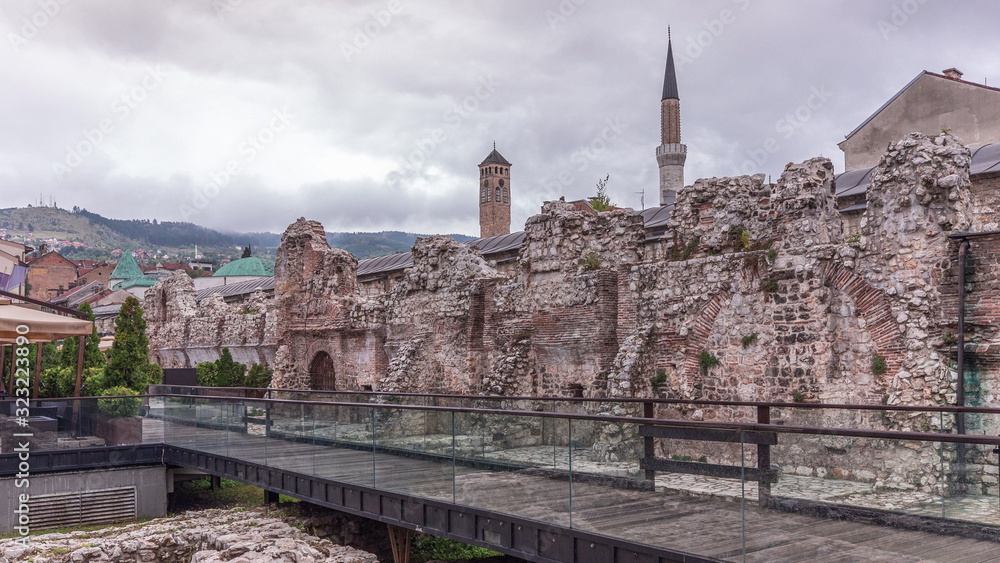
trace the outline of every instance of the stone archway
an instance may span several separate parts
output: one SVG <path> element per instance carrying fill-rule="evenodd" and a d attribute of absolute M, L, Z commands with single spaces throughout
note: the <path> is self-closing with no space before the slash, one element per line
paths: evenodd
<path fill-rule="evenodd" d="M 316 353 L 309 367 L 310 388 L 313 390 L 335 390 L 335 374 L 332 357 L 324 351 L 321 351 Z"/>

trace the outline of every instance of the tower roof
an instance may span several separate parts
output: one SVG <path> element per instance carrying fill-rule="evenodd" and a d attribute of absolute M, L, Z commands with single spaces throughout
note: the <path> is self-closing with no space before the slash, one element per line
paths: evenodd
<path fill-rule="evenodd" d="M 138 278 L 142 278 L 144 274 L 135 259 L 130 252 L 126 250 L 123 254 L 109 278 L 109 280 L 129 280 Z"/>
<path fill-rule="evenodd" d="M 484 159 L 479 166 L 482 166 L 490 164 L 494 164 L 511 165 L 494 147 L 490 154 Z"/>
<path fill-rule="evenodd" d="M 672 52 L 672 43 L 669 37 L 669 29 L 668 31 L 668 49 L 663 87 L 662 96 L 661 100 L 672 99 L 679 99 L 679 96 L 675 71 L 675 67 Z"/>

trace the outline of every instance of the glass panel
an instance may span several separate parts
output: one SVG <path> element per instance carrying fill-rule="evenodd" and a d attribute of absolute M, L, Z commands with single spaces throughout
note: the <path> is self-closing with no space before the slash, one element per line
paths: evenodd
<path fill-rule="evenodd" d="M 361 407 L 330 405 L 315 405 L 312 412 L 314 416 L 313 425 L 312 456 L 315 474 L 321 477 L 368 486 L 373 485 L 373 460 L 372 409 L 368 407 Z"/>
<path fill-rule="evenodd" d="M 457 503 L 515 515 L 557 525 L 570 526 L 570 487 L 568 469 L 568 424 L 562 420 L 563 434 L 558 433 L 559 424 L 552 424 L 552 420 L 534 416 L 484 414 L 479 413 L 455 413 L 456 439 L 455 498 Z M 566 459 L 564 471 L 555 470 L 555 459 Z"/>
<path fill-rule="evenodd" d="M 375 460 L 375 486 L 380 489 L 401 492 L 412 495 L 448 501 L 453 501 L 454 457 L 454 439 L 451 413 L 410 409 L 375 408 L 376 429 L 375 436 L 376 451 Z"/>
<path fill-rule="evenodd" d="M 924 487 L 935 486 L 941 489 L 940 517 L 951 520 L 989 526 L 1000 526 L 1000 489 L 998 485 L 998 461 L 1000 457 L 997 452 L 1000 446 L 975 444 L 941 443 L 940 448 L 940 467 L 941 483 L 932 482 L 928 476 Z M 942 432 L 959 433 L 959 416 L 965 435 L 995 437 L 1000 431 L 998 414 L 966 413 L 946 413 L 941 415 L 940 427 Z M 969 382 L 967 382 L 967 399 L 976 399 L 978 395 L 969 392 Z"/>

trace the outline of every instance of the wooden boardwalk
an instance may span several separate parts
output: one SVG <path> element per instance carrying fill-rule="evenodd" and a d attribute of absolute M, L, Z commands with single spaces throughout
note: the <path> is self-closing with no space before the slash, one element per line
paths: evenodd
<path fill-rule="evenodd" d="M 165 444 L 222 455 L 333 480 L 483 509 L 715 559 L 729 561 L 770 562 L 792 561 L 829 562 L 946 562 L 951 563 L 1000 562 L 1000 543 L 763 509 L 750 502 L 744 504 L 709 498 L 620 489 L 600 484 L 551 478 L 534 471 L 492 471 L 367 451 L 301 443 L 168 423 L 163 430 Z"/>

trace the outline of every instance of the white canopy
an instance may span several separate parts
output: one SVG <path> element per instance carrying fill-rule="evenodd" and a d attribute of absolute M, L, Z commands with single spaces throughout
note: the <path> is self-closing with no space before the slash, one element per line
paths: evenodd
<path fill-rule="evenodd" d="M 0 299 L 0 343 L 10 344 L 20 335 L 27 337 L 30 342 L 46 342 L 73 336 L 90 336 L 94 327 L 92 322 L 72 317 L 57 315 L 18 305 L 12 304 L 8 299 Z M 23 328 L 18 332 L 18 327 L 26 327 L 27 331 Z"/>

